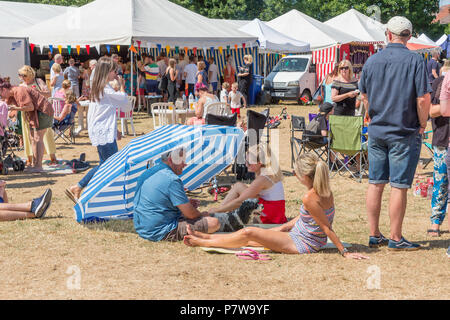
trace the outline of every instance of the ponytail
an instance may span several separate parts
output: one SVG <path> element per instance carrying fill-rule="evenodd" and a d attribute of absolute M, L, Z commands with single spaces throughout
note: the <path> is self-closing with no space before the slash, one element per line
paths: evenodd
<path fill-rule="evenodd" d="M 331 192 L 329 176 L 328 167 L 323 161 L 319 160 L 316 164 L 316 168 L 313 180 L 313 187 L 314 189 L 320 197 L 327 198 L 331 196 Z"/>

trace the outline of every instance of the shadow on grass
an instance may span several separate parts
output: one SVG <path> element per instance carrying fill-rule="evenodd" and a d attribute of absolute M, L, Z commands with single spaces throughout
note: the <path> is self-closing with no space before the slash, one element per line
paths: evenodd
<path fill-rule="evenodd" d="M 134 227 L 133 220 L 129 219 L 131 220 L 113 220 L 105 222 L 97 223 L 87 223 L 82 226 L 84 226 L 89 229 L 92 230 L 109 231 L 121 233 L 131 233 L 136 234 L 135 228 Z"/>
<path fill-rule="evenodd" d="M 26 189 L 38 187 L 48 186 L 52 186 L 56 184 L 57 182 L 57 180 L 39 180 L 41 181 L 37 181 L 29 182 L 29 181 L 21 183 L 8 183 L 7 185 L 7 189 Z"/>

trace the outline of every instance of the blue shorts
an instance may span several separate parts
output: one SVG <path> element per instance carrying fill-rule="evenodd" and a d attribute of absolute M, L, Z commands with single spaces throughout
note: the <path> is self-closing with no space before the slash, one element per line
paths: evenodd
<path fill-rule="evenodd" d="M 0 203 L 4 203 L 4 200 L 1 196 L 0 199 Z"/>
<path fill-rule="evenodd" d="M 158 81 L 154 80 L 146 80 L 146 89 L 148 93 L 157 93 L 159 92 L 158 87 Z"/>
<path fill-rule="evenodd" d="M 369 137 L 368 146 L 369 172 L 369 184 L 385 184 L 389 183 L 393 187 L 401 189 L 410 189 L 413 182 L 416 169 L 419 160 L 422 142 L 422 137 L 418 134 L 413 134 L 395 141 L 386 141 L 382 139 Z"/>
<path fill-rule="evenodd" d="M 218 82 L 211 82 L 213 92 L 216 92 L 218 87 Z"/>

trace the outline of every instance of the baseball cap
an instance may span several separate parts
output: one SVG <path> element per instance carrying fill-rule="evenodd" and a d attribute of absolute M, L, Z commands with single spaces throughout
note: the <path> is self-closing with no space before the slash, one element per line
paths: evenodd
<path fill-rule="evenodd" d="M 326 114 L 330 113 L 332 110 L 334 106 L 331 103 L 327 102 L 326 102 L 321 105 L 320 105 L 319 109 L 321 113 L 322 112 Z"/>
<path fill-rule="evenodd" d="M 406 18 L 402 16 L 395 16 L 389 20 L 386 26 L 387 29 L 393 33 L 400 36 L 408 36 L 412 34 L 412 31 L 413 27 L 411 22 Z"/>

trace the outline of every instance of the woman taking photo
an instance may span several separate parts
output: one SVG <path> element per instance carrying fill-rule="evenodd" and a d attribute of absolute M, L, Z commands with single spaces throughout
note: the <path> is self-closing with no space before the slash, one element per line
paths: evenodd
<path fill-rule="evenodd" d="M 236 248 L 247 246 L 254 247 L 264 247 L 280 253 L 295 254 L 308 254 L 317 252 L 326 244 L 329 237 L 343 257 L 361 260 L 369 258 L 358 253 L 351 253 L 345 248 L 332 228 L 335 210 L 334 205 L 334 198 L 330 188 L 328 166 L 315 155 L 308 153 L 303 153 L 297 160 L 295 164 L 295 174 L 300 183 L 307 187 L 308 191 L 303 198 L 303 203 L 300 210 L 300 215 L 294 219 L 276 228 L 268 229 L 249 227 L 230 234 L 206 234 L 194 231 L 188 226 L 189 235 L 184 237 L 184 243 L 189 246 Z"/>
<path fill-rule="evenodd" d="M 351 62 L 347 60 L 344 60 L 339 63 L 339 76 L 333 81 L 332 88 L 332 101 L 337 104 L 334 109 L 334 115 L 351 116 L 355 116 L 356 98 L 359 94 L 358 85 L 358 81 L 354 77 L 353 72 L 353 68 Z"/>
<path fill-rule="evenodd" d="M 12 87 L 9 83 L 0 78 L 0 94 L 9 106 L 9 110 L 15 110 L 23 112 L 30 126 L 30 131 L 33 155 L 33 165 L 28 171 L 31 173 L 38 173 L 43 172 L 42 163 L 44 152 L 44 146 L 43 139 L 47 129 L 52 127 L 53 119 L 53 110 L 52 105 L 45 96 L 44 96 L 36 90 L 27 86 Z"/>
<path fill-rule="evenodd" d="M 119 78 L 117 74 L 118 65 L 109 57 L 102 57 L 96 65 L 95 72 L 91 89 L 91 102 L 88 113 L 88 129 L 89 137 L 93 146 L 97 148 L 100 161 L 98 166 L 91 169 L 79 183 L 66 189 L 66 195 L 76 204 L 81 194 L 82 189 L 86 187 L 93 176 L 101 164 L 118 151 L 117 141 L 117 108 L 122 112 L 128 112 L 131 108 L 128 101 L 123 78 Z M 119 81 L 120 85 L 120 90 L 116 92 L 109 83 L 115 80 Z"/>
<path fill-rule="evenodd" d="M 176 60 L 172 58 L 172 59 L 169 60 L 169 65 L 166 70 L 166 74 L 168 81 L 167 89 L 168 91 L 168 102 L 173 102 L 174 104 L 177 98 L 177 86 L 178 70 L 176 70 Z"/>
<path fill-rule="evenodd" d="M 27 86 L 40 92 L 44 97 L 49 98 L 51 94 L 47 86 L 44 81 L 40 79 L 35 77 L 35 72 L 31 66 L 25 65 L 18 72 L 19 77 L 22 81 L 21 85 Z M 24 148 L 25 153 L 27 160 L 27 165 L 32 167 L 33 159 L 33 155 L 31 146 L 29 125 L 23 112 L 20 113 L 22 128 Z M 43 140 L 45 151 L 50 157 L 51 164 L 57 164 L 56 153 L 56 147 L 54 139 L 54 134 L 51 127 L 46 130 Z"/>

